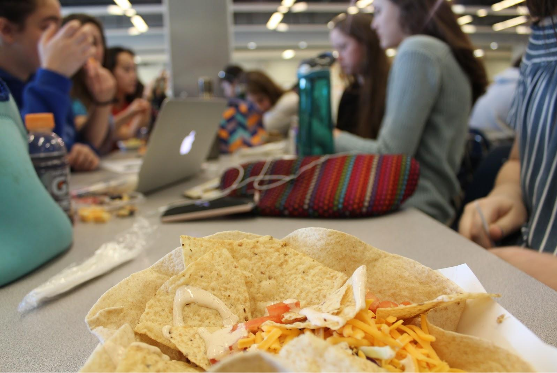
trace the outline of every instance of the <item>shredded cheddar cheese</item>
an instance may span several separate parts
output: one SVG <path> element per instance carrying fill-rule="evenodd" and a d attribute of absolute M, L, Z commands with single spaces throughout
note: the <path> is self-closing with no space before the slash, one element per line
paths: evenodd
<path fill-rule="evenodd" d="M 426 315 L 421 315 L 419 325 L 405 324 L 405 320 L 398 320 L 395 316 L 390 316 L 385 319 L 377 319 L 374 313 L 369 310 L 363 310 L 358 313 L 355 318 L 348 321 L 344 326 L 337 330 L 332 330 L 327 328 L 307 329 L 289 329 L 276 325 L 264 325 L 256 333 L 238 341 L 238 348 L 242 351 L 251 347 L 272 353 L 279 353 L 282 348 L 296 337 L 303 334 L 312 334 L 334 345 L 346 342 L 356 356 L 363 359 L 373 359 L 380 366 L 390 372 L 403 372 L 412 370 L 418 372 L 463 372 L 460 370 L 452 368 L 445 362 L 441 360 L 431 345 L 436 339 L 429 331 Z"/>

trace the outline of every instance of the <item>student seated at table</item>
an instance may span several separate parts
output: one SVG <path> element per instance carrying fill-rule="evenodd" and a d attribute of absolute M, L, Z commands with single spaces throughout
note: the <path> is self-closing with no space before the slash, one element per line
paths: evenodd
<path fill-rule="evenodd" d="M 292 90 L 285 91 L 267 75 L 260 71 L 247 71 L 242 78 L 242 83 L 245 84 L 246 99 L 254 104 L 263 115 L 263 125 L 266 131 L 270 133 L 274 132 L 279 134 L 284 137 L 287 137 L 293 118 L 298 114 L 299 95 Z"/>
<path fill-rule="evenodd" d="M 143 98 L 143 86 L 138 79 L 134 52 L 128 49 L 121 47 L 113 47 L 108 49 L 107 54 L 106 67 L 111 71 L 115 78 L 117 87 L 116 91 L 115 102 L 111 109 L 115 119 L 115 134 L 116 140 L 126 140 L 137 136 L 140 129 L 149 127 L 151 120 L 151 106 L 148 101 Z"/>
<path fill-rule="evenodd" d="M 97 168 L 99 160 L 96 150 L 87 137 L 82 138 L 75 128 L 70 96 L 71 82 L 70 78 L 95 54 L 95 48 L 91 42 L 91 36 L 87 29 L 82 28 L 79 22 L 73 21 L 60 28 L 61 17 L 59 0 L 19 0 L 15 1 L 3 0 L 0 4 L 0 76 L 7 84 L 18 106 L 22 117 L 30 113 L 53 113 L 56 124 L 55 131 L 64 141 L 69 152 L 68 159 L 72 168 L 78 171 L 89 171 Z"/>
<path fill-rule="evenodd" d="M 228 65 L 218 74 L 219 78 L 220 85 L 224 95 L 228 99 L 239 98 L 243 98 L 243 92 L 240 92 L 239 89 L 240 79 L 244 72 L 243 68 L 237 65 L 231 64 Z"/>
<path fill-rule="evenodd" d="M 415 158 L 421 165 L 420 180 L 415 194 L 405 203 L 404 207 L 416 207 L 442 223 L 449 224 L 455 215 L 453 200 L 459 195 L 460 189 L 457 174 L 462 159 L 468 126 L 468 119 L 472 105 L 478 97 L 484 93 L 487 82 L 485 70 L 482 64 L 473 54 L 474 49 L 469 39 L 462 31 L 451 8 L 450 3 L 444 0 L 375 0 L 375 13 L 372 27 L 376 30 L 383 48 L 398 48 L 389 76 L 385 114 L 377 139 L 372 141 L 343 131 L 335 130 L 335 151 L 340 152 L 354 152 L 384 154 L 406 154 Z"/>
<path fill-rule="evenodd" d="M 343 15 L 338 17 L 333 21 L 335 25 L 329 36 L 333 47 L 338 53 L 338 61 L 345 76 L 348 84 L 343 93 L 339 106 L 336 128 L 359 136 L 363 138 L 376 139 L 382 122 L 385 109 L 386 90 L 389 67 L 389 61 L 380 45 L 377 35 L 371 27 L 372 19 L 369 15 L 359 14 L 355 15 Z"/>
<path fill-rule="evenodd" d="M 493 146 L 512 144 L 515 134 L 508 124 L 508 117 L 516 90 L 520 74 L 520 67 L 522 56 L 514 62 L 512 66 L 495 76 L 493 83 L 488 86 L 486 94 L 481 97 L 475 104 L 470 117 L 469 124 L 470 128 L 480 131 L 485 135 Z"/>
<path fill-rule="evenodd" d="M 517 134 L 509 159 L 499 172 L 495 186 L 489 195 L 466 206 L 459 228 L 460 233 L 540 281 L 557 290 L 557 130 L 557 103 L 555 96 L 557 89 L 557 27 L 557 0 L 528 0 L 527 5 L 534 20 L 529 44 L 521 66 L 521 74 L 516 95 L 509 116 L 509 121 Z M 505 247 L 495 248 L 493 242 L 501 242 Z"/>
<path fill-rule="evenodd" d="M 228 101 L 228 105 L 223 114 L 223 117 L 219 125 L 218 136 L 219 151 L 223 154 L 228 154 L 233 153 L 242 148 L 248 148 L 263 145 L 268 137 L 267 133 L 263 127 L 262 114 L 255 105 L 245 99 L 245 86 L 242 82 L 242 78 L 244 71 L 240 66 L 234 65 L 227 65 L 223 70 L 219 72 L 220 84 L 224 94 Z"/>
<path fill-rule="evenodd" d="M 29 155 L 27 133 L 19 114 L 15 101 L 11 99 L 7 85 L 0 79 L 0 159 L 2 164 L 0 168 L 0 286 L 8 284 L 70 248 L 72 241 L 72 228 L 69 218 L 49 194 L 36 173 Z"/>
<path fill-rule="evenodd" d="M 105 58 L 106 44 L 103 26 L 99 20 L 86 14 L 72 14 L 64 18 L 62 24 L 64 25 L 76 19 L 81 25 L 83 29 L 88 31 L 92 38 L 95 49 L 95 54 L 91 60 L 72 77 L 73 86 L 71 91 L 72 105 L 75 117 L 75 126 L 77 131 L 84 134 L 101 154 L 106 154 L 112 150 L 113 144 L 113 129 L 114 125 L 111 110 L 116 89 L 116 82 L 110 71 L 103 67 Z"/>

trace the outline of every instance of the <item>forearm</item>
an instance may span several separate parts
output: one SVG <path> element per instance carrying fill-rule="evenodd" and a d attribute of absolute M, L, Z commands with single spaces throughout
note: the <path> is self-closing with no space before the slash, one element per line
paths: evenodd
<path fill-rule="evenodd" d="M 119 127 L 116 132 L 117 138 L 120 140 L 127 140 L 135 136 L 143 121 L 143 116 L 137 115 L 129 122 L 125 125 Z"/>
<path fill-rule="evenodd" d="M 127 124 L 133 117 L 134 115 L 131 111 L 127 110 L 125 110 L 118 114 L 114 116 L 115 127 L 118 129 L 122 126 Z"/>
<path fill-rule="evenodd" d="M 491 252 L 512 265 L 557 291 L 557 257 L 548 253 L 541 253 L 533 250 L 516 247 L 507 247 L 505 248 L 492 249 Z"/>
<path fill-rule="evenodd" d="M 498 174 L 495 185 L 490 195 L 501 195 L 522 201 L 522 193 L 520 177 L 521 173 L 521 167 L 519 157 L 519 149 L 518 141 L 515 141 L 508 160 L 501 169 Z"/>
<path fill-rule="evenodd" d="M 85 133 L 84 133 L 86 140 L 90 143 L 96 148 L 100 148 L 105 140 L 107 135 L 109 131 L 109 119 L 111 114 L 111 110 L 110 106 L 94 106 L 90 111 L 89 117 L 85 126 Z"/>

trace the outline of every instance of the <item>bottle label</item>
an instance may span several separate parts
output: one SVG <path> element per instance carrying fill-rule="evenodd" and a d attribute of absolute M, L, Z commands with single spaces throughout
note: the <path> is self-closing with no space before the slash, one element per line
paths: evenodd
<path fill-rule="evenodd" d="M 52 197 L 69 216 L 71 215 L 71 203 L 69 183 L 69 167 L 64 157 L 56 156 L 54 157 L 32 157 L 33 162 L 36 171 L 40 179 L 47 190 Z"/>

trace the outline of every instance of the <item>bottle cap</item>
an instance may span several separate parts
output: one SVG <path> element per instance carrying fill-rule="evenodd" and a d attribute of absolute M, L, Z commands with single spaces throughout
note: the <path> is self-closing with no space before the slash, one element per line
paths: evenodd
<path fill-rule="evenodd" d="M 53 130 L 55 125 L 54 117 L 52 113 L 40 113 L 36 114 L 26 114 L 25 119 L 26 126 L 29 131 L 44 129 L 48 129 Z"/>

